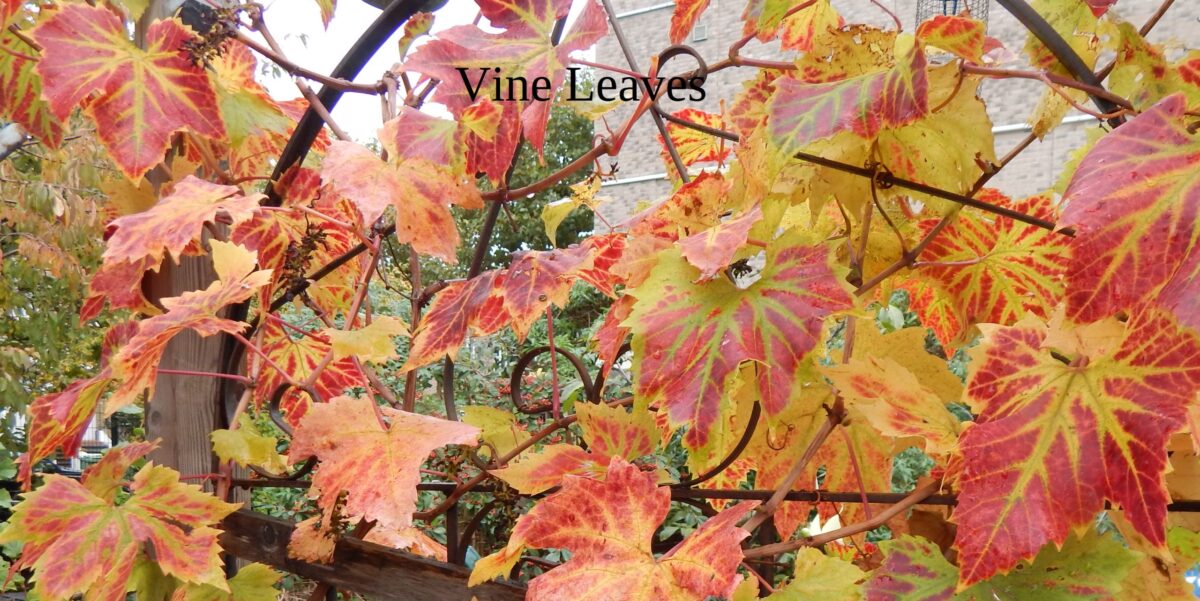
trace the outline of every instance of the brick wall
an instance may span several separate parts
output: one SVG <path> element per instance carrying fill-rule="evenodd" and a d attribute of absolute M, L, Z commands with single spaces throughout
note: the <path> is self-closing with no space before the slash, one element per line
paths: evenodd
<path fill-rule="evenodd" d="M 603 194 L 611 199 L 601 209 L 608 220 L 614 224 L 632 213 L 639 203 L 658 199 L 670 193 L 671 186 L 662 176 L 666 168 L 661 157 L 657 130 L 651 118 L 640 119 L 615 161 L 619 168 L 617 179 L 604 185 Z M 1089 128 L 1098 126 L 1096 121 L 1074 112 L 1064 124 L 1026 150 L 994 179 L 991 184 L 1017 197 L 1036 193 L 1051 187 L 1070 151 L 1082 144 Z M 1023 126 L 1041 94 L 1042 86 L 1036 81 L 1010 80 L 984 82 L 980 90 L 994 125 L 997 156 L 1002 156 L 1029 133 Z M 650 57 L 668 46 L 667 30 L 674 5 L 660 0 L 613 0 L 613 5 L 640 69 L 645 70 Z M 707 37 L 686 41 L 711 63 L 726 56 L 728 46 L 741 37 L 744 0 L 713 0 L 696 25 Z M 1185 49 L 1182 40 L 1195 41 L 1195 32 L 1200 30 L 1200 1 L 1177 2 L 1150 35 L 1150 40 L 1167 46 L 1174 53 Z M 706 84 L 707 99 L 698 103 L 661 102 L 664 108 L 672 111 L 689 106 L 716 113 L 722 101 L 731 102 L 752 70 L 729 69 L 713 74 Z M 1025 28 L 994 1 L 989 10 L 989 33 L 1019 55 L 1026 36 Z M 847 22 L 889 26 L 892 19 L 867 0 L 832 0 Z M 1159 7 L 1161 0 L 1119 0 L 1114 10 L 1123 18 L 1139 26 Z M 624 67 L 627 63 L 612 33 L 597 45 L 597 62 Z M 880 0 L 900 17 L 906 32 L 915 29 L 916 0 Z M 742 53 L 747 56 L 778 59 L 785 57 L 776 44 L 764 45 L 752 41 Z M 627 106 L 610 113 L 607 123 L 614 129 L 624 122 L 633 106 Z M 692 69 L 688 58 L 680 57 L 668 73 Z M 597 123 L 598 131 L 604 131 L 605 123 Z"/>

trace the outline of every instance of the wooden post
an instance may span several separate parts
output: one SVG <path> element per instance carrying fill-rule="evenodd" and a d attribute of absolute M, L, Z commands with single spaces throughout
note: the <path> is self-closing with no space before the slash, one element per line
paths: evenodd
<path fill-rule="evenodd" d="M 193 376 L 159 375 L 156 381 L 155 393 L 146 406 L 146 430 L 148 439 L 163 438 L 159 448 L 149 456 L 154 462 L 174 468 L 184 474 L 205 474 L 215 472 L 218 466 L 211 450 L 210 433 L 221 426 L 217 398 L 220 385 L 219 379 Z M 148 299 L 155 302 L 159 299 L 178 295 L 186 291 L 205 288 L 216 279 L 209 257 L 184 257 L 180 265 L 175 265 L 167 258 L 159 274 L 150 274 L 144 284 Z M 222 368 L 222 336 L 202 337 L 188 330 L 174 337 L 163 354 L 161 368 L 219 373 Z"/>

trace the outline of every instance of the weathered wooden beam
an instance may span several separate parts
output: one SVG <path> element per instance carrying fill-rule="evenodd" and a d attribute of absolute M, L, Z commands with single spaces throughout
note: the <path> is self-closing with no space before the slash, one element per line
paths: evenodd
<path fill-rule="evenodd" d="M 291 573 L 384 601 L 470 601 L 473 597 L 481 601 L 517 601 L 524 598 L 525 588 L 512 583 L 491 582 L 472 588 L 466 587 L 469 569 L 428 559 L 348 537 L 339 539 L 332 561 L 328 564 L 309 563 L 292 559 L 287 556 L 287 545 L 294 527 L 291 523 L 242 509 L 224 519 L 220 543 L 226 552 L 246 560 L 260 562 Z"/>

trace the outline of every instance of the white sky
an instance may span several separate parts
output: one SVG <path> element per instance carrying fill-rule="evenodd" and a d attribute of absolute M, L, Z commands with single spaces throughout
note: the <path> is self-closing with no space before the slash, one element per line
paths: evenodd
<path fill-rule="evenodd" d="M 323 28 L 316 0 L 266 0 L 264 19 L 290 60 L 313 71 L 329 74 L 362 33 L 375 19 L 381 11 L 360 0 L 338 0 L 335 14 L 327 31 Z M 374 96 L 346 93 L 331 114 L 336 122 L 358 141 L 366 141 L 375 137 L 381 122 L 379 99 Z M 434 32 L 473 22 L 479 9 L 473 0 L 448 0 L 445 6 L 435 13 Z M 363 83 L 373 83 L 398 60 L 397 44 L 401 33 L 399 29 L 362 70 L 355 81 Z M 289 77 L 264 79 L 263 83 L 272 95 L 281 99 L 295 98 L 301 95 Z M 583 2 L 574 2 L 573 13 L 583 6 Z M 318 83 L 309 83 L 316 90 L 321 87 Z"/>

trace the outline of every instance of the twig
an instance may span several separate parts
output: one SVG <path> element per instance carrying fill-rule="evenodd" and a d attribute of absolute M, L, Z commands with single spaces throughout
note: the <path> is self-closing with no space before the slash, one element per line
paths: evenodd
<path fill-rule="evenodd" d="M 772 556 L 791 551 L 804 547 L 819 546 L 839 539 L 875 529 L 935 493 L 940 487 L 940 481 L 933 481 L 920 486 L 903 499 L 870 519 L 834 530 L 809 537 L 748 549 L 743 552 L 743 558 L 748 559 Z"/>
<path fill-rule="evenodd" d="M 753 531 L 769 519 L 782 503 L 787 493 L 791 491 L 795 483 L 813 458 L 840 418 L 831 413 L 816 433 L 803 454 L 794 464 L 782 481 L 777 486 L 773 495 L 762 505 L 757 510 L 743 526 L 744 530 Z"/>

